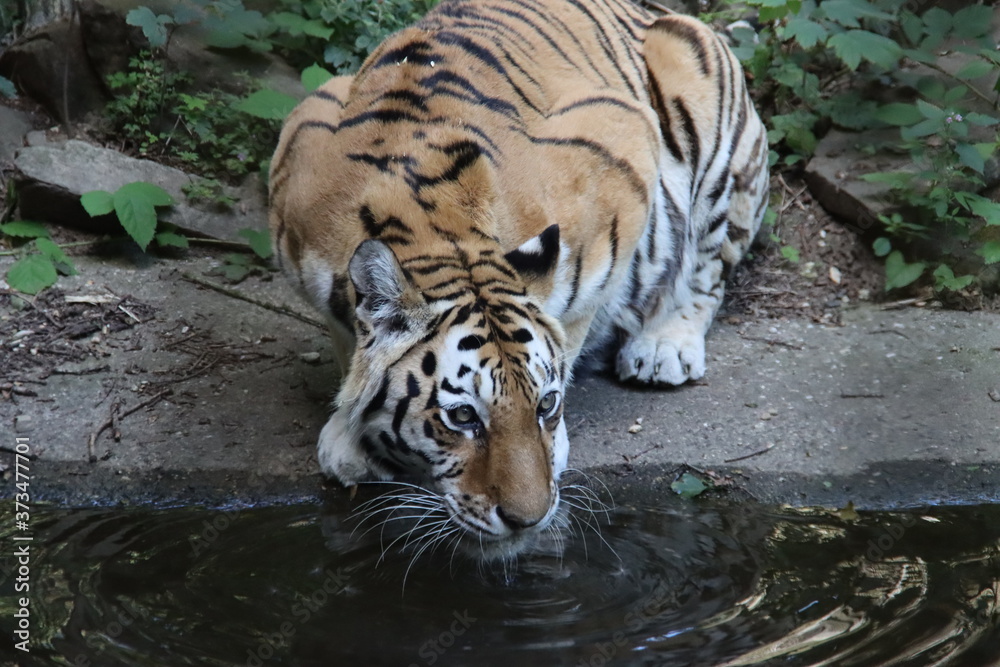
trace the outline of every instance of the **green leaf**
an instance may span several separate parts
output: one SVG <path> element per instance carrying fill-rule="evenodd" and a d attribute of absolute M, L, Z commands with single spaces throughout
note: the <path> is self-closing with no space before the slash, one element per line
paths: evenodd
<path fill-rule="evenodd" d="M 798 263 L 800 260 L 800 254 L 797 248 L 790 246 L 782 246 L 780 249 L 780 253 L 782 257 L 789 261 L 793 263 Z"/>
<path fill-rule="evenodd" d="M 964 198 L 964 202 L 972 213 L 984 219 L 988 225 L 1000 225 L 1000 204 L 980 195 L 967 193 Z"/>
<path fill-rule="evenodd" d="M 900 136 L 904 139 L 913 139 L 931 135 L 942 130 L 943 121 L 936 119 L 926 119 L 912 126 L 900 128 Z"/>
<path fill-rule="evenodd" d="M 913 44 L 919 43 L 923 35 L 923 23 L 920 18 L 911 12 L 901 12 L 899 20 L 904 33 L 908 41 Z"/>
<path fill-rule="evenodd" d="M 955 150 L 959 157 L 962 164 L 981 174 L 982 174 L 985 166 L 985 159 L 976 146 L 965 143 L 956 143 Z"/>
<path fill-rule="evenodd" d="M 952 15 L 948 12 L 938 7 L 932 7 L 923 14 L 922 18 L 927 31 L 929 32 L 943 34 L 951 30 L 953 19 Z"/>
<path fill-rule="evenodd" d="M 887 256 L 885 265 L 886 275 L 885 291 L 906 286 L 918 279 L 924 271 L 926 264 L 922 262 L 906 263 L 901 252 L 897 250 L 892 252 Z"/>
<path fill-rule="evenodd" d="M 940 95 L 926 95 L 929 99 L 940 98 L 944 105 L 953 105 L 964 97 L 968 92 L 968 87 L 964 85 L 960 85 L 954 87 Z"/>
<path fill-rule="evenodd" d="M 985 35 L 989 33 L 993 16 L 993 8 L 989 5 L 970 5 L 956 12 L 952 18 L 952 27 L 956 36 L 961 39 L 974 39 Z"/>
<path fill-rule="evenodd" d="M 873 249 L 876 256 L 883 257 L 887 255 L 891 250 L 891 241 L 885 237 L 878 237 L 873 243 Z"/>
<path fill-rule="evenodd" d="M 1000 123 L 1000 119 L 984 114 L 976 112 L 970 112 L 964 116 L 964 120 L 974 125 L 985 126 L 991 126 Z"/>
<path fill-rule="evenodd" d="M 21 259 L 13 264 L 7 274 L 6 279 L 11 288 L 24 293 L 33 295 L 54 284 L 59 276 L 52 261 L 48 258 L 39 254 L 32 254 Z"/>
<path fill-rule="evenodd" d="M 841 59 L 853 72 L 863 59 L 881 66 L 886 69 L 892 69 L 903 55 L 901 47 L 893 40 L 869 31 L 854 29 L 830 37 L 828 44 Z"/>
<path fill-rule="evenodd" d="M 860 27 L 859 19 L 863 16 L 859 3 L 851 0 L 827 0 L 820 5 L 824 13 L 829 19 L 846 27 Z"/>
<path fill-rule="evenodd" d="M 143 250 L 147 248 L 155 233 L 157 222 L 155 207 L 172 204 L 173 200 L 169 193 L 152 184 L 144 182 L 135 182 L 124 185 L 115 192 L 113 196 L 115 210 L 120 222 L 127 233 Z"/>
<path fill-rule="evenodd" d="M 919 63 L 932 65 L 936 64 L 937 60 L 933 53 L 920 49 L 904 49 L 902 54 L 906 57 L 914 61 Z"/>
<path fill-rule="evenodd" d="M 829 18 L 847 27 L 857 27 L 859 19 L 867 18 L 883 20 L 893 20 L 893 16 L 877 9 L 874 3 L 869 0 L 825 0 L 819 5 Z"/>
<path fill-rule="evenodd" d="M 809 129 L 805 127 L 796 127 L 786 130 L 785 142 L 795 151 L 804 155 L 812 155 L 818 142 L 813 132 Z"/>
<path fill-rule="evenodd" d="M 875 113 L 875 117 L 879 120 L 890 125 L 899 126 L 909 126 L 918 122 L 924 117 L 914 104 L 902 103 L 891 103 L 879 107 Z"/>
<path fill-rule="evenodd" d="M 939 120 L 944 118 L 947 114 L 944 110 L 924 100 L 918 99 L 916 103 L 917 108 L 923 117 L 933 120 Z"/>
<path fill-rule="evenodd" d="M 59 262 L 68 261 L 68 258 L 60 246 L 46 238 L 38 238 L 35 242 L 40 253 L 54 262 Z"/>
<path fill-rule="evenodd" d="M 11 99 L 17 98 L 17 92 L 16 87 L 12 81 L 0 75 L 0 97 L 3 97 Z"/>
<path fill-rule="evenodd" d="M 864 174 L 860 176 L 861 180 L 874 183 L 884 183 L 888 185 L 893 189 L 904 188 L 910 185 L 914 177 L 911 172 L 875 172 L 868 174 Z"/>
<path fill-rule="evenodd" d="M 126 23 L 141 28 L 144 35 L 154 49 L 165 46 L 167 39 L 166 25 L 173 22 L 172 18 L 166 15 L 158 16 L 146 6 L 140 6 L 129 11 L 126 17 Z"/>
<path fill-rule="evenodd" d="M 688 472 L 684 472 L 679 479 L 671 483 L 671 490 L 685 498 L 694 498 L 711 487 L 696 476 Z"/>
<path fill-rule="evenodd" d="M 303 70 L 301 77 L 301 82 L 307 93 L 313 92 L 333 77 L 333 74 L 318 64 L 315 64 Z"/>
<path fill-rule="evenodd" d="M 85 210 L 91 217 L 95 217 L 111 213 L 114 209 L 113 194 L 103 190 L 96 190 L 82 194 L 80 198 L 81 203 Z"/>
<path fill-rule="evenodd" d="M 833 98 L 830 102 L 828 112 L 831 119 L 838 126 L 850 129 L 867 129 L 873 127 L 876 123 L 877 104 L 872 100 L 862 99 L 860 95 L 853 91 L 848 91 Z"/>
<path fill-rule="evenodd" d="M 973 79 L 996 72 L 996 65 L 987 62 L 983 60 L 972 60 L 964 65 L 956 72 L 954 76 L 960 79 Z"/>
<path fill-rule="evenodd" d="M 173 205 L 175 202 L 172 196 L 162 188 L 152 183 L 141 181 L 137 181 L 126 184 L 116 191 L 115 196 L 117 197 L 120 193 L 131 198 L 141 198 L 146 200 L 152 205 L 157 207 Z"/>
<path fill-rule="evenodd" d="M 45 238 L 49 237 L 49 233 L 45 227 L 39 222 L 19 220 L 0 225 L 0 231 L 9 236 L 24 238 Z"/>
<path fill-rule="evenodd" d="M 798 17 L 791 17 L 785 25 L 784 30 L 784 35 L 786 39 L 795 39 L 804 49 L 809 49 L 821 42 L 825 42 L 828 36 L 828 32 L 824 26 L 816 22 L 806 19 Z"/>
<path fill-rule="evenodd" d="M 238 231 L 237 234 L 247 239 L 250 246 L 254 253 L 263 260 L 269 259 L 273 253 L 271 245 L 271 240 L 269 232 L 246 228 Z"/>
<path fill-rule="evenodd" d="M 986 264 L 992 264 L 1000 262 L 1000 241 L 988 241 L 978 250 L 976 252 L 983 257 Z"/>
<path fill-rule="evenodd" d="M 325 47 L 324 54 L 324 61 L 330 64 L 336 68 L 340 67 L 350 60 L 351 56 L 350 52 L 339 46 L 334 44 L 330 44 Z"/>
<path fill-rule="evenodd" d="M 158 245 L 162 247 L 172 247 L 189 248 L 189 241 L 185 236 L 172 232 L 165 231 L 156 233 L 154 238 Z"/>
<path fill-rule="evenodd" d="M 947 264 L 941 264 L 933 273 L 936 289 L 947 289 L 956 291 L 962 289 L 972 283 L 974 279 L 973 275 L 954 276 L 953 270 Z"/>
<path fill-rule="evenodd" d="M 938 100 L 942 98 L 946 92 L 946 87 L 942 80 L 937 77 L 928 75 L 920 77 L 917 81 L 916 86 L 918 91 L 924 98 Z"/>
<path fill-rule="evenodd" d="M 292 96 L 269 89 L 265 89 L 256 92 L 237 103 L 236 108 L 250 115 L 260 118 L 278 120 L 284 119 L 296 105 L 298 101 Z"/>

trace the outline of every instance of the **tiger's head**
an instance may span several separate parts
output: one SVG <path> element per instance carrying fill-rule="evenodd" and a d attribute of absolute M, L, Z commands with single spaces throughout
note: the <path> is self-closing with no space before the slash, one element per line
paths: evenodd
<path fill-rule="evenodd" d="M 568 377 L 562 329 L 555 319 L 545 314 L 528 287 L 552 271 L 559 256 L 558 228 L 554 226 L 506 255 L 494 243 L 470 250 L 456 244 L 450 253 L 419 252 L 400 259 L 386 243 L 372 238 L 359 244 L 348 269 L 354 287 L 357 341 L 351 367 L 337 398 L 338 408 L 321 434 L 319 456 L 322 469 L 348 486 L 366 477 L 411 482 L 416 490 L 404 498 L 418 522 L 417 530 L 428 538 L 443 541 L 458 538 L 486 559 L 515 555 L 553 524 L 559 502 L 558 478 L 567 464 L 568 442 L 563 415 L 564 393 Z"/>

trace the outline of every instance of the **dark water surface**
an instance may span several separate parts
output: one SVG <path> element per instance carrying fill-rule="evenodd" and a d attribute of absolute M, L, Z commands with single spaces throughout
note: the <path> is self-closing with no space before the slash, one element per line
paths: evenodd
<path fill-rule="evenodd" d="M 332 507 L 308 505 L 246 509 L 38 510 L 32 518 L 32 653 L 18 653 L 8 641 L 14 608 L 9 560 L 13 515 L 0 511 L 4 549 L 0 662 L 27 665 L 171 666 L 304 665 L 713 665 L 1000 665 L 1000 506 L 940 508 L 909 512 L 863 513 L 855 522 L 824 512 L 783 509 L 731 501 L 670 499 L 652 504 L 628 504 L 622 499 L 600 526 L 604 542 L 593 530 L 571 536 L 563 550 L 521 558 L 515 567 L 481 567 L 443 547 L 412 562 L 412 551 L 382 550 L 395 535 L 357 532 L 347 503 Z"/>

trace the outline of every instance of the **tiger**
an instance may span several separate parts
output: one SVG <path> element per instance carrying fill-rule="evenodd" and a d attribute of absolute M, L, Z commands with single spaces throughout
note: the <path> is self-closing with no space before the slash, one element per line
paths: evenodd
<path fill-rule="evenodd" d="M 723 298 L 725 279 L 745 254 L 761 223 L 769 195 L 766 131 L 751 99 L 741 65 L 723 40 L 698 19 L 678 14 L 658 15 L 629 0 L 444 0 L 416 23 L 387 37 L 353 75 L 333 77 L 298 104 L 283 125 L 269 173 L 270 227 L 278 263 L 327 321 L 341 378 L 331 415 L 319 434 L 317 459 L 323 474 L 350 488 L 366 480 L 398 481 L 417 491 L 420 520 L 437 539 L 467 544 L 484 560 L 516 556 L 558 525 L 561 480 L 569 457 L 564 398 L 577 359 L 606 353 L 610 370 L 623 382 L 672 387 L 704 377 L 706 334 Z"/>

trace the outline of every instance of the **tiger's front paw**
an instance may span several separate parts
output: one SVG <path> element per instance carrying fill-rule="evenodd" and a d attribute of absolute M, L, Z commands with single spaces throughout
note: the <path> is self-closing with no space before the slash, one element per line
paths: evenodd
<path fill-rule="evenodd" d="M 654 338 L 642 335 L 629 339 L 620 349 L 617 359 L 617 371 L 620 379 L 624 381 L 637 381 L 642 383 L 679 385 L 689 380 L 696 380 L 703 377 L 706 369 L 704 335 L 692 329 L 679 328 L 666 337 Z"/>
<path fill-rule="evenodd" d="M 345 486 L 352 486 L 371 477 L 370 469 L 366 458 L 356 438 L 351 435 L 346 419 L 339 410 L 332 415 L 322 430 L 318 442 L 318 460 L 323 474 L 336 479 Z"/>

